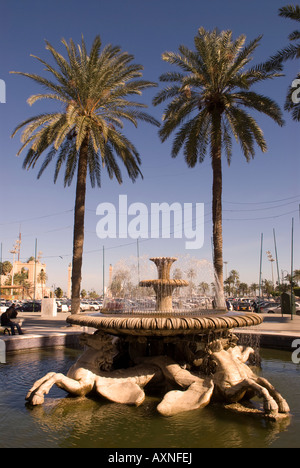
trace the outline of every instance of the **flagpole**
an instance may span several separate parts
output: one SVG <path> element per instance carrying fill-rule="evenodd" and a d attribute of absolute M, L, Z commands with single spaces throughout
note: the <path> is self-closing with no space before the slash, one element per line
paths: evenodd
<path fill-rule="evenodd" d="M 278 282 L 279 290 L 280 292 L 280 285 L 281 287 L 280 278 L 279 267 L 278 258 L 277 247 L 276 240 L 275 229 L 273 228 L 274 241 L 275 249 L 276 262 L 277 268 Z"/>
<path fill-rule="evenodd" d="M 294 228 L 294 218 L 292 218 L 292 228 L 291 247 L 291 319 L 293 320 L 294 305 L 293 296 L 293 254 Z"/>
<path fill-rule="evenodd" d="M 37 239 L 35 239 L 35 254 L 34 271 L 34 290 L 33 307 L 33 312 L 35 312 L 35 308 L 36 294 L 36 272 L 37 254 Z"/>
<path fill-rule="evenodd" d="M 103 285 L 102 283 L 103 291 L 103 302 L 104 304 L 105 290 L 105 254 L 104 245 L 103 248 Z"/>
<path fill-rule="evenodd" d="M 260 261 L 260 265 L 259 282 L 259 299 L 260 301 L 261 289 L 261 285 L 262 269 L 262 257 L 263 241 L 263 232 L 261 235 L 261 244 Z"/>

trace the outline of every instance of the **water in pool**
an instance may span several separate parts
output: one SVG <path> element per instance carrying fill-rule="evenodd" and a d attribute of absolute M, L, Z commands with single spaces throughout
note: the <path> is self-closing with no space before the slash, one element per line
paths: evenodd
<path fill-rule="evenodd" d="M 208 448 L 223 447 L 244 448 L 249 447 L 272 448 L 287 447 L 300 448 L 300 364 L 294 364 L 291 359 L 291 352 L 261 349 L 262 375 L 268 379 L 287 400 L 291 409 L 291 417 L 288 421 L 275 423 L 255 417 L 232 413 L 214 404 L 203 409 L 188 412 L 168 418 L 160 416 L 155 410 L 159 399 L 147 397 L 143 405 L 137 408 L 110 403 L 105 400 L 89 398 L 78 399 L 68 398 L 64 391 L 54 386 L 46 398 L 44 406 L 32 407 L 25 406 L 25 395 L 35 381 L 50 371 L 66 373 L 79 354 L 78 350 L 56 348 L 17 353 L 8 355 L 6 365 L 0 363 L 0 448 L 69 448 L 73 447 L 88 448 Z"/>

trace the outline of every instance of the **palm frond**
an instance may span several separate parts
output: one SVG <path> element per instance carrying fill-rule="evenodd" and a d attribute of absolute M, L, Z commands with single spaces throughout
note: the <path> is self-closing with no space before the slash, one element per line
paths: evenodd
<path fill-rule="evenodd" d="M 249 45 L 243 48 L 242 47 L 245 42 L 245 38 L 243 35 L 240 40 L 237 40 L 236 48 L 235 53 L 235 58 L 229 66 L 228 70 L 224 77 L 224 81 L 226 85 L 231 78 L 235 78 L 239 71 L 240 71 L 253 59 L 252 55 L 255 50 L 258 46 L 261 40 L 262 36 L 259 36 L 255 39 L 249 43 Z"/>
<path fill-rule="evenodd" d="M 290 34 L 289 35 L 288 37 L 290 41 L 292 41 L 299 40 L 300 38 L 300 31 L 296 30 L 294 31 Z"/>
<path fill-rule="evenodd" d="M 272 99 L 260 94 L 254 92 L 250 92 L 240 91 L 240 92 L 232 94 L 232 96 L 237 103 L 246 107 L 253 109 L 266 115 L 273 119 L 279 126 L 283 126 L 284 122 L 282 112 L 278 104 Z"/>
<path fill-rule="evenodd" d="M 279 10 L 279 16 L 286 18 L 288 18 L 300 22 L 300 6 L 298 5 L 286 5 L 288 6 L 281 7 Z"/>
<path fill-rule="evenodd" d="M 229 127 L 227 122 L 225 121 L 222 126 L 222 139 L 223 139 L 222 143 L 222 147 L 224 148 L 227 160 L 228 165 L 229 167 L 231 163 L 232 153 L 232 139 L 230 131 L 230 127 Z"/>

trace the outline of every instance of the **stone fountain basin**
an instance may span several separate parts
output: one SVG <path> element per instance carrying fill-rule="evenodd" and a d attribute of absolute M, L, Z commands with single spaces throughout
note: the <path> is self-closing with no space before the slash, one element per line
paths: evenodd
<path fill-rule="evenodd" d="M 263 318 L 255 313 L 244 314 L 231 312 L 227 313 L 217 312 L 205 315 L 198 315 L 195 313 L 188 316 L 181 316 L 178 311 L 175 316 L 174 311 L 168 315 L 168 312 L 164 315 L 162 312 L 149 314 L 140 314 L 136 311 L 131 315 L 121 315 L 90 316 L 82 314 L 70 315 L 67 319 L 67 323 L 74 325 L 78 325 L 97 329 L 109 334 L 116 335 L 128 335 L 158 337 L 202 334 L 211 332 L 215 330 L 222 330 L 259 325 L 263 322 Z"/>

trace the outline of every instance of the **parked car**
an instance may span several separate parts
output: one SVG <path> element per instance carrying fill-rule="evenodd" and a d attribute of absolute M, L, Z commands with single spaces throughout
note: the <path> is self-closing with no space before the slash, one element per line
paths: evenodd
<path fill-rule="evenodd" d="M 252 307 L 250 302 L 246 302 L 245 300 L 242 302 L 238 302 L 237 307 L 236 305 L 236 310 L 239 311 L 248 311 L 252 312 Z"/>
<path fill-rule="evenodd" d="M 277 307 L 281 308 L 281 304 L 278 302 L 266 302 L 260 306 L 260 309 L 262 313 L 275 313 L 273 312 L 269 312 L 279 308 Z"/>
<path fill-rule="evenodd" d="M 269 307 L 264 310 L 265 313 L 273 314 L 277 314 L 277 313 L 281 314 L 282 313 L 281 309 L 281 305 L 279 304 L 273 304 L 277 307 Z M 300 302 L 295 302 L 295 313 L 298 315 L 300 315 Z"/>
<path fill-rule="evenodd" d="M 109 311 L 114 311 L 132 310 L 137 308 L 135 307 L 137 307 L 133 301 L 121 298 L 115 298 L 105 304 L 104 308 Z"/>
<path fill-rule="evenodd" d="M 92 301 L 89 305 L 89 310 L 93 311 L 97 311 L 100 310 L 100 303 L 99 303 L 95 301 L 93 303 Z"/>
<path fill-rule="evenodd" d="M 0 310 L 3 312 L 5 312 L 7 309 L 8 308 L 12 305 L 12 301 L 5 300 L 1 300 L 0 305 Z"/>
<path fill-rule="evenodd" d="M 65 303 L 60 301 L 56 301 L 57 305 L 57 311 L 60 312 L 67 312 L 69 311 L 69 307 L 68 307 L 67 303 Z"/>
<path fill-rule="evenodd" d="M 41 310 L 41 303 L 37 302 L 28 302 L 16 307 L 17 312 L 18 311 L 23 312 L 40 312 Z"/>
<path fill-rule="evenodd" d="M 85 301 L 81 301 L 80 306 L 80 310 L 82 311 L 86 311 L 90 309 L 90 305 L 89 302 Z"/>
<path fill-rule="evenodd" d="M 274 301 L 270 302 L 272 301 L 259 300 L 261 301 L 254 301 L 253 303 L 253 307 L 255 312 L 259 312 L 263 313 L 265 308 L 269 307 L 270 306 L 274 306 L 275 302 Z"/>
<path fill-rule="evenodd" d="M 2 300 L 0 302 L 0 313 L 2 313 L 6 312 L 6 311 L 9 306 L 7 302 L 8 301 Z"/>

